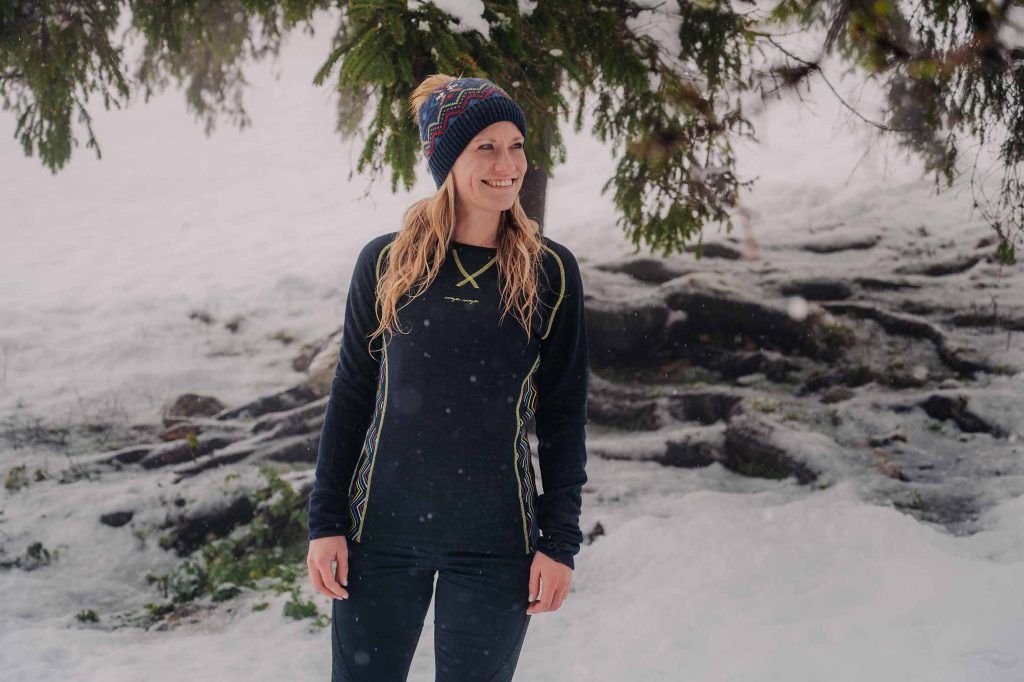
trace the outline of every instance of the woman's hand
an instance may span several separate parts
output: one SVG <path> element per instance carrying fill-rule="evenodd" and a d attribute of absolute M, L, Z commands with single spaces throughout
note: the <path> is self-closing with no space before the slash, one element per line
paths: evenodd
<path fill-rule="evenodd" d="M 567 596 L 572 580 L 573 569 L 555 560 L 539 551 L 537 551 L 531 565 L 529 587 L 529 598 L 530 604 L 526 612 L 530 615 L 550 611 L 558 610 Z M 542 594 L 538 595 L 543 586 Z"/>
<path fill-rule="evenodd" d="M 348 553 L 347 540 L 345 536 L 327 536 L 310 541 L 307 557 L 307 566 L 310 582 L 317 591 L 333 599 L 340 598 L 345 599 L 349 598 L 349 592 L 341 586 L 347 585 L 348 565 Z M 337 561 L 337 576 L 332 568 L 332 561 Z"/>

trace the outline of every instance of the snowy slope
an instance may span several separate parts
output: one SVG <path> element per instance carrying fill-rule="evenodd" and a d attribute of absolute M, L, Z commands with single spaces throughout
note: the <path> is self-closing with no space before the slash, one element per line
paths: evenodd
<path fill-rule="evenodd" d="M 184 112 L 182 95 L 174 91 L 119 113 L 92 108 L 104 159 L 79 148 L 69 168 L 54 177 L 8 137 L 0 141 L 0 205 L 4 206 L 0 260 L 0 411 L 7 424 L 153 423 L 165 401 L 185 391 L 210 393 L 233 405 L 300 380 L 290 365 L 296 349 L 270 337 L 283 329 L 301 342 L 314 340 L 338 327 L 349 273 L 358 248 L 376 234 L 397 229 L 404 207 L 434 189 L 425 171 L 413 192 L 390 195 L 387 177 L 363 200 L 366 179 L 345 180 L 359 148 L 334 135 L 332 96 L 309 82 L 326 53 L 333 20 L 323 19 L 317 37 L 293 35 L 279 63 L 251 68 L 247 101 L 254 126 L 240 133 L 223 126 L 209 140 Z M 680 469 L 594 457 L 583 521 L 587 530 L 600 520 L 608 535 L 583 549 L 565 607 L 533 618 L 516 675 L 521 680 L 864 680 L 1007 682 L 1024 680 L 1024 497 L 1000 501 L 978 522 L 987 531 L 956 538 L 896 510 L 863 502 L 851 482 L 809 495 L 793 483 L 743 478 L 719 466 Z M 0 583 L 0 667 L 8 680 L 266 680 L 327 678 L 330 661 L 330 634 L 281 616 L 281 596 L 264 612 L 249 609 L 265 595 L 246 594 L 170 631 L 107 630 L 78 623 L 74 613 L 92 607 L 104 618 L 156 600 L 143 575 L 170 569 L 176 559 L 159 548 L 97 522 L 100 514 L 126 500 L 151 498 L 169 485 L 168 478 L 125 472 L 95 481 L 37 482 L 20 492 L 1 491 L 0 542 L 4 557 L 21 554 L 32 540 L 62 550 L 59 560 L 35 571 L 7 570 Z M 807 108 L 781 102 L 756 116 L 760 145 L 741 145 L 741 173 L 761 179 L 744 201 L 761 259 L 738 266 L 805 274 L 825 266 L 832 275 L 891 268 L 907 248 L 969 250 L 988 231 L 970 210 L 969 192 L 936 196 L 916 161 L 869 143 L 823 88 Z M 572 248 L 584 265 L 614 260 L 632 249 L 616 230 L 611 196 L 598 193 L 615 164 L 608 147 L 566 129 L 569 164 L 558 168 L 549 186 L 547 233 Z M 831 230 L 884 232 L 883 252 L 821 261 L 783 248 Z M 18 448 L 6 441 L 0 454 L 4 471 L 19 463 L 58 472 L 69 463 L 61 449 Z M 993 334 L 976 340 L 1000 362 L 1022 363 L 1021 338 Z M 1019 274 L 980 271 L 999 286 L 988 293 L 1006 307 L 1024 299 Z M 433 680 L 431 613 L 409 679 Z M 954 286 L 922 293 L 968 307 L 978 292 Z M 994 402 L 1018 435 L 1024 430 L 1020 406 Z M 1020 374 L 998 380 L 1003 396 L 1024 392 Z M 197 310 L 212 315 L 213 325 L 189 318 Z M 223 325 L 242 315 L 237 334 Z M 211 480 L 209 496 L 223 491 Z"/>

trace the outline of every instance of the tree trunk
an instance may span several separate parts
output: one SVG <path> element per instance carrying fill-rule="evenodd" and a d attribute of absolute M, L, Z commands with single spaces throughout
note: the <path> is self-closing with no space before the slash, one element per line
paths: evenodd
<path fill-rule="evenodd" d="M 520 195 L 520 201 L 528 217 L 538 222 L 542 233 L 544 229 L 544 220 L 546 209 L 546 193 L 548 177 L 536 164 L 530 164 L 523 181 L 523 185 Z M 541 132 L 542 138 L 542 153 L 546 156 L 550 155 L 553 127 L 557 123 L 553 112 L 548 112 L 545 116 Z M 562 79 L 560 72 L 555 87 L 559 87 Z"/>
<path fill-rule="evenodd" d="M 546 173 L 537 166 L 530 165 L 524 178 L 523 185 L 520 196 L 521 203 L 528 217 L 538 222 L 543 234 L 544 228 L 544 219 L 546 208 L 546 191 L 548 179 Z M 551 140 L 551 119 L 547 118 L 543 132 L 542 130 L 544 154 L 549 153 Z"/>

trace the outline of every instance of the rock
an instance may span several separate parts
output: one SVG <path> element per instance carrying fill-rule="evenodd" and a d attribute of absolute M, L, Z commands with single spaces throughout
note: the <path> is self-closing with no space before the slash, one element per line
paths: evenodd
<path fill-rule="evenodd" d="M 316 433 L 308 436 L 294 436 L 276 443 L 267 450 L 266 457 L 274 461 L 292 463 L 316 463 L 320 434 Z"/>
<path fill-rule="evenodd" d="M 777 479 L 782 479 L 793 475 L 801 485 L 813 482 L 818 479 L 818 473 L 798 457 L 773 441 L 773 431 L 770 425 L 744 414 L 743 418 L 733 417 L 725 431 L 724 454 L 723 465 L 743 475 Z"/>
<path fill-rule="evenodd" d="M 997 438 L 1005 438 L 1008 434 L 998 425 L 991 424 L 969 410 L 967 397 L 962 395 L 954 396 L 939 394 L 934 394 L 919 404 L 928 415 L 935 419 L 946 421 L 953 421 L 962 431 L 970 433 L 987 433 Z"/>
<path fill-rule="evenodd" d="M 310 362 L 308 367 L 306 384 L 314 396 L 318 398 L 329 394 L 340 356 L 340 346 L 343 332 L 339 330 L 328 340 Z"/>
<path fill-rule="evenodd" d="M 313 360 L 326 346 L 330 344 L 330 339 L 339 334 L 335 333 L 332 337 L 316 342 L 302 344 L 297 355 L 293 358 L 292 367 L 296 372 L 307 372 Z"/>
<path fill-rule="evenodd" d="M 881 472 L 887 476 L 902 481 L 909 481 L 910 479 L 903 474 L 898 464 L 888 460 L 880 463 L 878 467 Z"/>
<path fill-rule="evenodd" d="M 695 421 L 702 424 L 711 424 L 721 421 L 726 421 L 743 398 L 740 393 L 733 393 L 723 390 L 696 390 L 676 393 L 669 396 L 667 410 L 672 417 L 681 421 Z"/>
<path fill-rule="evenodd" d="M 720 449 L 713 444 L 705 441 L 688 439 L 682 442 L 668 441 L 665 453 L 654 460 L 668 466 L 691 468 L 704 467 L 725 459 Z"/>
<path fill-rule="evenodd" d="M 954 347 L 943 332 L 935 325 L 924 318 L 902 314 L 893 313 L 871 304 L 851 303 L 824 303 L 823 306 L 832 313 L 872 319 L 882 326 L 886 331 L 892 334 L 930 340 L 935 347 L 939 359 L 948 367 L 962 374 L 971 374 L 982 371 L 996 374 L 1000 372 L 993 365 L 976 355 L 972 349 Z"/>
<path fill-rule="evenodd" d="M 821 397 L 821 402 L 827 404 L 832 404 L 851 399 L 857 395 L 851 390 L 843 386 L 839 386 L 828 389 Z"/>
<path fill-rule="evenodd" d="M 675 338 L 704 334 L 708 335 L 713 345 L 730 348 L 747 341 L 754 349 L 779 351 L 783 353 L 796 352 L 816 360 L 834 360 L 841 356 L 843 349 L 853 340 L 843 327 L 828 322 L 825 315 L 813 311 L 801 319 L 795 319 L 786 310 L 753 300 L 744 299 L 733 293 L 718 291 L 702 282 L 691 280 L 670 285 L 664 300 L 670 309 L 683 311 L 686 315 L 685 328 L 674 333 Z M 739 375 L 761 370 L 749 368 Z"/>
<path fill-rule="evenodd" d="M 627 386 L 609 381 L 597 374 L 591 372 L 588 400 L 588 420 L 596 424 L 629 431 L 651 431 L 659 429 L 663 424 L 659 414 L 658 398 L 654 391 L 639 387 Z"/>
<path fill-rule="evenodd" d="M 154 445 L 141 445 L 122 448 L 102 455 L 103 459 L 108 463 L 131 464 L 135 463 L 141 460 L 151 452 L 158 446 Z"/>
<path fill-rule="evenodd" d="M 742 253 L 734 247 L 720 242 L 710 242 L 701 245 L 701 258 L 718 258 L 730 260 L 738 260 L 742 258 Z M 685 252 L 696 252 L 697 248 L 696 245 L 690 244 L 685 247 Z"/>
<path fill-rule="evenodd" d="M 647 257 L 632 257 L 615 262 L 598 265 L 597 269 L 607 272 L 621 273 L 626 274 L 641 282 L 656 284 L 660 284 L 692 271 L 684 268 L 676 267 L 662 259 Z"/>
<path fill-rule="evenodd" d="M 975 247 L 977 249 L 985 248 L 993 246 L 998 243 L 998 237 L 995 235 L 987 235 L 979 239 Z"/>
<path fill-rule="evenodd" d="M 275 430 L 274 436 L 278 437 L 310 433 L 314 431 L 319 432 L 323 422 L 327 405 L 330 397 L 326 395 L 316 400 L 284 412 L 271 413 L 260 417 L 252 427 L 252 432 L 257 434 Z"/>
<path fill-rule="evenodd" d="M 180 558 L 186 556 L 211 539 L 225 537 L 237 526 L 251 521 L 254 514 L 254 506 L 248 495 L 242 495 L 227 505 L 201 511 L 194 516 L 184 515 L 178 518 L 171 533 L 171 544 Z"/>
<path fill-rule="evenodd" d="M 118 511 L 105 513 L 100 516 L 100 522 L 107 526 L 116 527 L 120 527 L 125 525 L 130 522 L 134 515 L 134 511 L 127 510 L 129 511 Z"/>
<path fill-rule="evenodd" d="M 238 436 L 231 436 L 216 434 L 209 434 L 193 439 L 175 442 L 153 448 L 141 461 L 142 468 L 149 469 L 190 462 L 228 445 L 237 440 Z"/>
<path fill-rule="evenodd" d="M 788 296 L 800 296 L 806 299 L 815 301 L 824 300 L 840 300 L 848 298 L 854 293 L 852 288 L 846 281 L 820 277 L 792 281 L 784 284 L 779 288 L 782 294 Z"/>
<path fill-rule="evenodd" d="M 164 411 L 163 423 L 166 427 L 195 416 L 214 416 L 226 408 L 216 397 L 188 393 L 181 395 L 172 402 Z"/>
<path fill-rule="evenodd" d="M 268 413 L 284 411 L 298 407 L 322 396 L 315 395 L 311 388 L 305 382 L 271 395 L 262 397 L 256 400 L 238 407 L 220 413 L 215 417 L 219 420 L 225 420 L 258 417 Z"/>
<path fill-rule="evenodd" d="M 870 234 L 868 235 L 859 235 L 839 236 L 828 239 L 823 239 L 802 244 L 797 247 L 802 250 L 820 254 L 826 254 L 852 250 L 864 250 L 872 248 L 881 240 L 880 234 Z"/>
<path fill-rule="evenodd" d="M 997 314 L 989 312 L 971 312 L 969 313 L 961 313 L 950 316 L 945 320 L 948 324 L 959 327 L 983 327 L 993 330 L 997 327 L 1013 331 L 1024 331 L 1024 315 L 1017 315 Z"/>
<path fill-rule="evenodd" d="M 204 471 L 247 459 L 261 450 L 261 445 L 257 439 L 249 439 L 244 441 L 231 443 L 228 447 L 223 448 L 223 451 L 201 459 L 188 467 L 175 470 L 176 477 L 173 482 L 175 483 Z"/>
<path fill-rule="evenodd" d="M 669 312 L 665 305 L 657 301 L 646 298 L 641 300 L 612 302 L 587 300 L 586 314 L 591 362 L 595 367 L 642 366 L 653 361 L 653 349 L 664 345 Z"/>
<path fill-rule="evenodd" d="M 901 442 L 906 443 L 907 439 L 906 435 L 898 431 L 891 432 L 893 433 L 870 437 L 868 443 L 873 447 L 881 447 L 896 442 Z"/>
<path fill-rule="evenodd" d="M 935 277 L 952 275 L 967 271 L 983 259 L 981 255 L 974 254 L 959 257 L 954 259 L 944 261 L 914 264 L 906 264 L 898 267 L 893 271 L 900 274 L 908 274 L 923 275 Z"/>
<path fill-rule="evenodd" d="M 922 285 L 906 280 L 898 280 L 870 277 L 858 277 L 853 280 L 855 284 L 865 289 L 873 291 L 886 291 L 906 289 L 919 289 Z"/>
<path fill-rule="evenodd" d="M 874 380 L 874 372 L 870 367 L 861 364 L 848 367 L 816 371 L 808 375 L 798 395 L 804 395 L 839 385 L 854 388 L 864 385 Z"/>

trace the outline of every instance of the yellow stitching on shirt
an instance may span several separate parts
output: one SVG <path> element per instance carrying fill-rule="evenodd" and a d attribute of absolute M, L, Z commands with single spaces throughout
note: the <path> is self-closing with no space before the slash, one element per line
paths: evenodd
<path fill-rule="evenodd" d="M 384 254 L 391 248 L 394 242 L 392 241 L 385 245 L 379 253 L 376 262 L 376 278 L 379 283 L 381 273 L 381 266 L 383 259 Z"/>
<path fill-rule="evenodd" d="M 561 259 L 555 251 L 545 244 L 542 247 L 553 255 L 559 267 L 561 280 L 559 296 L 557 301 L 551 312 L 548 322 L 547 328 L 540 338 L 545 339 L 549 334 L 556 314 L 558 309 L 561 304 L 565 294 L 566 282 L 565 270 Z"/>
<path fill-rule="evenodd" d="M 471 274 L 467 272 L 458 256 L 457 250 L 453 249 L 452 252 L 457 266 L 464 276 L 464 279 L 457 283 L 456 286 L 461 286 L 467 282 L 469 282 L 476 288 L 480 288 L 474 278 L 478 276 L 494 264 L 496 263 L 497 257 L 493 257 L 484 265 L 475 272 Z"/>

